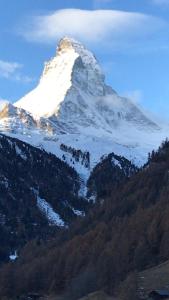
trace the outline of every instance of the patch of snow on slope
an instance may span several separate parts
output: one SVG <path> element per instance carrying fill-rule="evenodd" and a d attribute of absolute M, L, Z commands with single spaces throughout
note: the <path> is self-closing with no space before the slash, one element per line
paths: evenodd
<path fill-rule="evenodd" d="M 121 164 L 118 160 L 113 157 L 112 156 L 112 161 L 113 165 L 117 166 L 121 169 L 122 169 Z"/>
<path fill-rule="evenodd" d="M 38 195 L 37 200 L 37 204 L 42 213 L 45 214 L 51 225 L 56 225 L 60 227 L 64 227 L 65 225 L 64 221 L 61 218 L 53 209 L 51 205 L 45 200 L 41 198 Z"/>
<path fill-rule="evenodd" d="M 85 216 L 85 213 L 79 210 L 72 208 L 72 209 L 75 215 L 76 214 L 78 216 L 83 216 L 81 217 Z"/>
<path fill-rule="evenodd" d="M 15 144 L 15 149 L 17 154 L 24 160 L 27 160 L 27 157 L 20 148 L 16 145 Z"/>
<path fill-rule="evenodd" d="M 9 258 L 11 261 L 15 261 L 18 257 L 16 249 L 15 252 L 9 256 Z"/>

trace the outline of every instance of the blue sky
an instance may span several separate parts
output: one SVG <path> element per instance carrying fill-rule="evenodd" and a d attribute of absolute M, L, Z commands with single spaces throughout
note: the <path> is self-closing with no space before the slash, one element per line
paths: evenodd
<path fill-rule="evenodd" d="M 64 35 L 69 35 L 83 42 L 88 48 L 94 52 L 105 72 L 107 82 L 119 93 L 123 95 L 128 95 L 142 106 L 160 116 L 169 119 L 169 0 L 53 0 L 0 0 L 0 99 L 6 99 L 13 102 L 35 87 L 43 70 L 43 65 L 44 61 L 49 60 L 55 54 L 57 41 Z"/>

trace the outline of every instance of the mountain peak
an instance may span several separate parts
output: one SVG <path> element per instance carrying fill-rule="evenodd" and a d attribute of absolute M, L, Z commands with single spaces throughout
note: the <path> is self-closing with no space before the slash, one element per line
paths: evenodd
<path fill-rule="evenodd" d="M 65 125 L 69 132 L 79 133 L 84 132 L 87 127 L 90 127 L 98 132 L 102 129 L 109 134 L 112 134 L 116 127 L 125 127 L 130 125 L 135 128 L 142 130 L 143 127 L 152 130 L 157 129 L 156 124 L 150 120 L 129 100 L 121 97 L 116 94 L 113 89 L 105 84 L 105 77 L 94 55 L 79 42 L 69 37 L 64 37 L 59 43 L 57 53 L 55 57 L 45 64 L 44 72 L 37 87 L 14 105 L 21 108 L 38 117 L 52 118 L 55 124 Z"/>
<path fill-rule="evenodd" d="M 72 94 L 71 96 L 73 100 L 80 99 L 79 90 L 80 90 L 90 95 L 97 96 L 103 96 L 105 87 L 104 76 L 102 71 L 94 55 L 79 42 L 71 38 L 65 37 L 59 43 L 57 50 L 57 55 L 45 64 L 44 70 L 38 86 L 32 91 L 16 103 L 15 105 L 28 111 L 37 116 L 42 117 L 58 116 L 60 108 L 65 101 L 67 94 L 70 94 L 70 89 L 74 91 L 76 95 Z"/>
<path fill-rule="evenodd" d="M 61 39 L 58 45 L 57 50 L 59 52 L 72 49 L 77 50 L 78 48 L 85 49 L 85 46 L 84 48 L 83 44 L 76 40 L 70 37 L 65 36 L 65 37 Z"/>
<path fill-rule="evenodd" d="M 102 74 L 103 77 L 103 73 L 99 65 L 97 60 L 91 51 L 90 51 L 80 42 L 72 38 L 68 37 L 64 37 L 64 38 L 60 40 L 57 50 L 57 55 L 62 55 L 67 52 L 74 52 L 78 55 L 77 56 L 81 58 L 83 64 L 87 67 L 89 67 L 98 72 Z"/>
<path fill-rule="evenodd" d="M 111 152 L 124 156 L 135 161 L 139 164 L 143 163 L 147 153 L 158 146 L 162 139 L 164 134 L 166 135 L 156 123 L 147 116 L 130 100 L 120 96 L 110 87 L 105 84 L 105 79 L 102 71 L 94 55 L 79 42 L 71 38 L 65 37 L 60 42 L 57 49 L 57 53 L 50 61 L 46 63 L 43 74 L 37 87 L 17 102 L 13 106 L 7 105 L 0 114 L 0 130 L 14 134 L 19 134 L 19 138 L 39 147 L 39 145 L 63 159 L 65 156 L 71 166 L 76 167 L 79 173 L 82 173 L 82 181 L 86 180 L 89 170 L 83 168 L 81 164 L 72 163 L 72 158 L 74 154 L 74 150 L 90 153 L 90 167 L 92 168 L 95 164 L 102 156 Z"/>

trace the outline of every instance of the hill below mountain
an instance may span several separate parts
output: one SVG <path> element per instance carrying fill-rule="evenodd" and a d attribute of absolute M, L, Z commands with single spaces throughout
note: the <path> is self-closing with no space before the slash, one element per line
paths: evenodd
<path fill-rule="evenodd" d="M 168 180 L 169 158 L 169 143 L 167 140 L 157 152 L 153 152 L 147 165 L 141 170 L 130 178 L 124 185 L 112 190 L 108 197 L 89 212 L 85 218 L 80 221 L 75 223 L 71 228 L 67 236 L 61 234 L 60 238 L 54 241 L 49 242 L 46 246 L 38 246 L 33 243 L 27 245 L 16 263 L 8 265 L 2 270 L 0 275 L 1 297 L 5 295 L 20 295 L 31 291 L 45 293 L 52 293 L 56 295 L 59 293 L 66 293 L 69 299 L 77 299 L 90 293 L 99 290 L 104 290 L 112 294 L 116 292 L 121 284 L 125 287 L 124 281 L 131 272 L 135 273 L 169 259 L 168 242 L 169 224 L 168 220 L 169 208 L 168 194 L 169 188 Z M 38 276 L 40 271 L 41 277 Z M 12 292 L 10 287 L 12 285 Z"/>
<path fill-rule="evenodd" d="M 8 261 L 10 257 L 14 257 L 19 254 L 20 250 L 28 241 L 33 239 L 40 240 L 47 240 L 52 237 L 57 237 L 59 231 L 68 230 L 69 225 L 78 218 L 83 217 L 91 206 L 100 199 L 98 192 L 100 183 L 98 178 L 97 171 L 93 172 L 89 180 L 89 186 L 86 190 L 87 198 L 83 198 L 81 189 L 82 185 L 81 180 L 74 168 L 70 166 L 65 162 L 54 155 L 32 146 L 22 141 L 0 134 L 0 216 L 1 240 L 0 263 L 4 261 Z M 107 172 L 110 176 L 109 184 L 114 188 L 129 179 L 131 175 L 137 171 L 137 168 L 126 159 L 117 156 L 106 166 L 104 162 L 109 160 L 109 158 L 105 158 L 98 168 L 101 173 Z M 89 154 L 69 148 L 68 150 L 63 144 L 62 149 L 66 152 L 71 152 L 76 163 L 81 159 L 86 167 L 89 163 Z M 105 184 L 103 180 L 102 190 Z M 109 157 L 114 157 L 112 153 Z M 115 175 L 111 177 L 114 171 Z"/>
<path fill-rule="evenodd" d="M 44 151 L 33 147 L 19 140 L 0 135 L 0 235 L 1 239 L 0 262 L 9 260 L 10 256 L 19 251 L 27 241 L 35 238 L 45 240 L 57 233 L 61 228 L 65 228 L 74 220 L 79 216 L 83 216 L 89 204 L 86 200 L 82 199 L 78 194 L 80 186 L 80 180 L 78 175 L 75 170 L 59 159 L 55 156 Z"/>

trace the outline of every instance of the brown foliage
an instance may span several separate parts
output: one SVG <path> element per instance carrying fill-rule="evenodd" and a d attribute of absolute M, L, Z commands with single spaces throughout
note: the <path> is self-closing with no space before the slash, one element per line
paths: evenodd
<path fill-rule="evenodd" d="M 91 292 L 101 289 L 113 293 L 115 287 L 120 284 L 120 291 L 122 299 L 132 299 L 135 289 L 135 281 L 134 277 L 128 274 L 137 270 L 141 270 L 146 267 L 154 265 L 169 258 L 169 178 L 168 174 L 169 166 L 169 157 L 168 148 L 164 145 L 158 154 L 153 153 L 153 157 L 149 164 L 138 173 L 132 177 L 119 189 L 114 190 L 110 197 L 102 203 L 98 204 L 82 221 L 78 221 L 70 230 L 68 234 L 60 244 L 53 242 L 48 243 L 46 247 L 37 245 L 33 251 L 36 255 L 31 255 L 31 261 L 28 254 L 31 253 L 31 245 L 23 251 L 24 255 L 14 265 L 9 265 L 0 271 L 0 287 L 1 285 L 0 297 L 10 294 L 13 288 L 13 294 L 17 296 L 24 292 L 30 292 L 34 291 L 59 294 L 67 292 L 70 296 L 69 299 L 75 299 Z M 126 287 L 130 284 L 131 288 L 126 295 Z"/>

